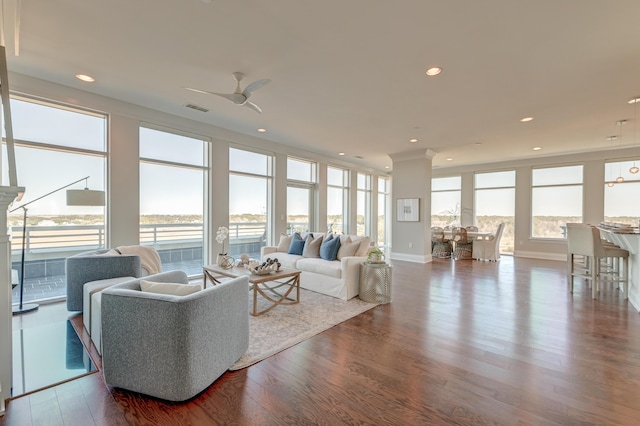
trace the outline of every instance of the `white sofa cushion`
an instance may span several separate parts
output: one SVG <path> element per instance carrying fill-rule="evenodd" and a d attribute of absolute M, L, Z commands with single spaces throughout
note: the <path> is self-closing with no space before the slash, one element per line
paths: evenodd
<path fill-rule="evenodd" d="M 342 274 L 341 263 L 340 261 L 329 261 L 319 258 L 302 258 L 297 261 L 296 268 L 304 272 L 312 272 L 336 278 L 341 278 Z"/>
<path fill-rule="evenodd" d="M 271 254 L 270 252 L 269 257 L 273 258 L 277 258 L 278 260 L 284 268 L 289 268 L 296 269 L 296 264 L 299 259 L 302 259 L 302 256 L 289 254 L 285 252 L 276 252 Z"/>

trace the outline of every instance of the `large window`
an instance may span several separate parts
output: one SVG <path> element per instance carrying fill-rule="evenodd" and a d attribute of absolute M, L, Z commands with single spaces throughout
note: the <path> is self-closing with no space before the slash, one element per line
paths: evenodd
<path fill-rule="evenodd" d="M 390 206 L 389 199 L 390 201 L 390 185 L 389 178 L 383 177 L 378 177 L 378 206 L 377 229 L 377 245 L 381 247 L 386 247 L 388 244 L 388 220 L 391 216 L 388 213 Z"/>
<path fill-rule="evenodd" d="M 371 182 L 372 176 L 367 174 L 357 173 L 357 226 L 356 235 L 363 236 L 371 236 Z"/>
<path fill-rule="evenodd" d="M 242 254 L 247 254 L 253 258 L 260 259 L 260 248 L 270 241 L 270 219 L 272 192 L 273 160 L 272 156 L 238 149 L 230 148 L 229 153 L 229 254 L 236 258 Z"/>
<path fill-rule="evenodd" d="M 638 201 L 640 190 L 640 173 L 633 174 L 629 172 L 630 167 L 639 165 L 640 161 L 625 161 L 623 162 L 617 162 L 605 163 L 605 174 L 604 209 L 604 217 L 605 221 L 618 223 L 638 225 L 640 218 L 640 201 Z M 625 180 L 621 182 L 616 182 L 616 177 L 621 177 Z"/>
<path fill-rule="evenodd" d="M 583 200 L 583 165 L 572 166 L 532 169 L 532 238 L 566 238 L 566 222 L 582 222 Z"/>
<path fill-rule="evenodd" d="M 474 204 L 475 223 L 481 231 L 496 231 L 500 223 L 505 223 L 505 228 L 502 235 L 500 243 L 500 253 L 514 253 L 515 193 L 515 171 L 500 171 L 502 172 L 476 173 L 474 177 L 474 183 L 475 191 Z"/>
<path fill-rule="evenodd" d="M 316 163 L 300 159 L 289 157 L 287 161 L 287 229 L 289 233 L 293 232 L 314 231 L 315 221 L 315 196 L 317 177 L 317 167 Z"/>
<path fill-rule="evenodd" d="M 26 188 L 23 198 L 11 207 L 16 210 L 9 214 L 8 219 L 11 235 L 11 257 L 14 280 L 19 282 L 23 228 L 23 210 L 18 207 L 29 202 L 26 227 L 25 250 L 25 268 L 23 301 L 54 299 L 66 296 L 65 258 L 78 252 L 105 247 L 105 207 L 66 206 L 66 190 L 49 193 L 89 175 L 87 186 L 93 190 L 105 190 L 107 123 L 106 114 L 24 97 L 15 97 L 11 101 L 18 185 Z M 6 146 L 3 146 L 3 180 L 8 183 Z M 19 286 L 12 293 L 13 302 L 17 302 L 19 297 Z M 83 181 L 67 189 L 83 189 Z"/>
<path fill-rule="evenodd" d="M 207 176 L 208 143 L 204 140 L 141 126 L 140 131 L 140 244 L 154 246 L 161 256 L 163 271 L 182 269 L 190 275 L 201 275 L 205 256 L 204 225 L 205 199 Z"/>
<path fill-rule="evenodd" d="M 329 166 L 327 170 L 327 231 L 331 232 L 342 233 L 347 231 L 345 220 L 348 216 L 349 194 L 349 171 L 347 170 Z"/>
<path fill-rule="evenodd" d="M 451 225 L 460 222 L 461 206 L 461 176 L 454 176 L 452 177 L 432 178 L 431 209 L 431 225 L 443 227 Z"/>

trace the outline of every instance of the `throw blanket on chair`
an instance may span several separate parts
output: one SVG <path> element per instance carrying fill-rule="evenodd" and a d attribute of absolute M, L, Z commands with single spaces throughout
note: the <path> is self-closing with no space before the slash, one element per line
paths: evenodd
<path fill-rule="evenodd" d="M 148 273 L 150 275 L 156 274 L 162 272 L 161 264 L 161 260 L 156 250 L 152 247 L 136 245 L 130 246 L 118 246 L 115 250 L 121 254 L 139 255 L 141 262 L 141 267 L 145 269 Z"/>

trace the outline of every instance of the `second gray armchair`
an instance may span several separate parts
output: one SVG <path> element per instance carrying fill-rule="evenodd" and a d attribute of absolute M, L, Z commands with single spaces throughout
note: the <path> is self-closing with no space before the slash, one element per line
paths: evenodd
<path fill-rule="evenodd" d="M 249 339 L 249 288 L 248 277 L 243 276 L 185 296 L 142 292 L 139 279 L 115 285 L 102 292 L 101 306 L 103 365 L 105 382 L 109 385 L 171 401 L 183 401 L 193 397 L 208 387 L 247 351 Z M 187 276 L 182 272 L 172 271 L 142 278 L 149 281 L 188 284 Z"/>

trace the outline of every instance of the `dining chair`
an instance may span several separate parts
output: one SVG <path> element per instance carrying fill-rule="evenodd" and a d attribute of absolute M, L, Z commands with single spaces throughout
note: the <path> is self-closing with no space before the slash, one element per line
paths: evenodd
<path fill-rule="evenodd" d="M 467 233 L 472 232 L 478 232 L 479 230 L 480 229 L 476 226 L 472 225 L 464 227 L 467 231 Z M 472 241 L 476 239 L 476 237 L 474 237 L 467 235 L 468 240 L 472 240 Z"/>
<path fill-rule="evenodd" d="M 452 231 L 453 238 L 452 240 L 454 245 L 453 252 L 453 256 L 454 260 L 465 260 L 472 259 L 473 246 L 473 242 L 467 238 L 467 229 L 460 227 L 454 227 Z"/>
<path fill-rule="evenodd" d="M 495 233 L 483 238 L 478 238 L 474 240 L 472 258 L 480 260 L 497 261 L 500 259 L 500 242 L 505 226 L 505 222 L 500 223 Z"/>
<path fill-rule="evenodd" d="M 432 256 L 438 258 L 447 258 L 451 257 L 452 251 L 452 246 L 449 240 L 445 239 L 444 230 L 442 227 L 431 227 L 431 237 L 433 246 L 432 251 Z"/>

